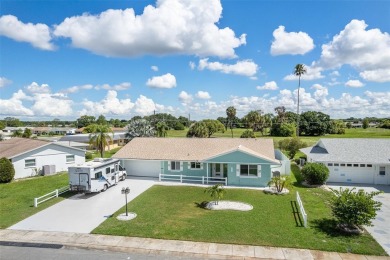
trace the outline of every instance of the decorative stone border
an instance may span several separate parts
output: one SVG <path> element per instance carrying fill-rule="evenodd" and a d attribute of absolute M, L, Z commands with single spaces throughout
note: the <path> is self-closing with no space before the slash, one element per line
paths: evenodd
<path fill-rule="evenodd" d="M 128 216 L 126 216 L 126 213 L 123 213 L 117 216 L 117 219 L 123 221 L 128 221 L 133 219 L 137 217 L 137 214 L 132 212 L 128 212 Z"/>
<path fill-rule="evenodd" d="M 264 191 L 264 193 L 270 194 L 283 195 L 288 194 L 289 192 L 289 190 L 285 188 L 282 188 L 284 189 L 280 192 L 277 191 L 275 187 L 268 187 L 270 188 L 265 188 Z"/>
<path fill-rule="evenodd" d="M 247 203 L 232 201 L 219 201 L 217 205 L 216 202 L 217 201 L 210 201 L 205 207 L 206 209 L 215 210 L 230 210 L 245 211 L 249 211 L 253 209 L 253 206 Z"/>

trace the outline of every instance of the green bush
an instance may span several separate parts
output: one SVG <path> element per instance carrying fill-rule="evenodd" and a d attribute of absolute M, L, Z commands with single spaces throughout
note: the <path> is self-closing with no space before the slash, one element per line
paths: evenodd
<path fill-rule="evenodd" d="M 348 188 L 344 189 L 340 188 L 340 190 L 331 190 L 335 193 L 331 201 L 331 207 L 333 216 L 336 218 L 339 225 L 349 228 L 353 228 L 360 227 L 363 225 L 372 225 L 370 221 L 376 217 L 376 211 L 380 210 L 382 204 L 378 202 L 372 198 L 381 192 L 372 192 L 368 193 L 361 189 L 354 193 L 354 188 L 350 190 Z"/>
<path fill-rule="evenodd" d="M 176 122 L 174 125 L 173 129 L 176 130 L 184 130 L 185 128 L 185 126 L 180 122 Z"/>
<path fill-rule="evenodd" d="M 14 178 L 15 174 L 15 170 L 13 165 L 9 159 L 8 161 L 8 159 L 4 157 L 0 159 L 0 183 L 7 183 L 11 181 Z"/>
<path fill-rule="evenodd" d="M 255 138 L 255 133 L 251 130 L 246 130 L 241 134 L 240 138 Z"/>
<path fill-rule="evenodd" d="M 92 153 L 87 152 L 85 155 L 85 159 L 87 160 L 91 160 L 93 157 Z"/>
<path fill-rule="evenodd" d="M 329 170 L 324 164 L 320 163 L 306 163 L 306 165 L 302 168 L 301 172 L 303 177 L 308 184 L 315 185 L 320 185 L 325 183 L 329 176 Z"/>

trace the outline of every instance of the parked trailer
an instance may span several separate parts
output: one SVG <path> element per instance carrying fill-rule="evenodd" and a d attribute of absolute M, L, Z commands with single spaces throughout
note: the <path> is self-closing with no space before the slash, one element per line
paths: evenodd
<path fill-rule="evenodd" d="M 115 185 L 121 180 L 126 180 L 126 173 L 125 169 L 120 165 L 120 161 L 117 159 L 111 159 L 95 158 L 94 160 L 89 162 L 68 168 L 70 190 L 88 193 L 94 192 L 98 192 L 107 190 L 111 186 Z"/>

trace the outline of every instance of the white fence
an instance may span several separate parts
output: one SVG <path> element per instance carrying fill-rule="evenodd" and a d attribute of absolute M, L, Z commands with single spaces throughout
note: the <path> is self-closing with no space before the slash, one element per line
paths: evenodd
<path fill-rule="evenodd" d="M 300 211 L 304 221 L 304 227 L 307 227 L 307 215 L 304 208 L 302 201 L 298 192 L 296 192 L 296 199 L 298 203 Z"/>
<path fill-rule="evenodd" d="M 173 175 L 163 174 L 159 174 L 159 181 L 167 180 L 169 181 L 173 181 L 188 182 L 198 182 L 204 184 L 223 183 L 226 187 L 227 185 L 227 178 L 221 177 L 210 177 L 200 176 L 180 175 Z"/>
<path fill-rule="evenodd" d="M 69 186 L 66 186 L 55 190 L 40 197 L 36 198 L 34 198 L 34 207 L 37 207 L 39 204 L 44 202 L 48 200 L 59 196 L 59 195 L 64 193 L 68 191 L 69 190 Z"/>

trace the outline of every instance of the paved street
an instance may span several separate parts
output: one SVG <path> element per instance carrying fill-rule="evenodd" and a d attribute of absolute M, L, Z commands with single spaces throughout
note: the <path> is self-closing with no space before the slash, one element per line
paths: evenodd
<path fill-rule="evenodd" d="M 353 184 L 349 185 L 343 184 L 332 183 L 327 185 L 329 187 L 337 190 L 341 187 L 350 189 L 354 187 L 357 189 L 363 189 L 367 192 L 378 191 L 383 191 L 383 193 L 376 196 L 375 199 L 378 201 L 382 202 L 381 210 L 377 212 L 377 216 L 372 222 L 373 226 L 371 227 L 367 226 L 366 229 L 376 240 L 384 249 L 390 256 L 390 226 L 389 222 L 390 218 L 390 186 L 386 185 L 365 185 Z"/>
<path fill-rule="evenodd" d="M 145 179 L 128 179 L 115 186 L 111 187 L 105 192 L 88 194 L 90 195 L 79 194 L 62 201 L 32 216 L 25 219 L 9 228 L 9 229 L 22 230 L 56 231 L 84 233 L 89 233 L 119 209 L 125 205 L 125 198 L 121 191 L 122 187 L 130 187 L 130 193 L 127 198 L 129 202 L 155 184 L 155 180 Z"/>

